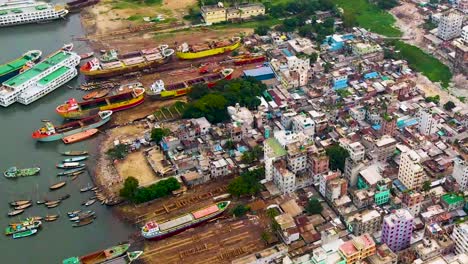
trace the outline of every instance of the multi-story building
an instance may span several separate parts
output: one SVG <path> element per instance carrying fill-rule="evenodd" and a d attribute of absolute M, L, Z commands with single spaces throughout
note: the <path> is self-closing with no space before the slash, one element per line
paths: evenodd
<path fill-rule="evenodd" d="M 438 238 L 433 238 L 427 237 L 423 238 L 421 242 L 414 246 L 414 250 L 419 259 L 426 261 L 434 257 L 447 254 L 453 251 L 454 247 L 454 241 L 444 234 L 439 236 Z"/>
<path fill-rule="evenodd" d="M 376 246 L 374 241 L 369 234 L 365 234 L 361 236 L 356 237 L 351 240 L 347 241 L 339 247 L 339 251 L 346 260 L 346 264 L 353 264 L 359 262 L 367 257 L 375 254 L 376 250 Z"/>
<path fill-rule="evenodd" d="M 442 195 L 441 198 L 441 204 L 445 210 L 446 209 L 447 211 L 451 211 L 463 208 L 464 204 L 465 206 L 465 201 L 464 196 L 463 194 L 449 193 L 448 194 Z"/>
<path fill-rule="evenodd" d="M 324 150 L 317 152 L 312 152 L 308 153 L 308 160 L 309 172 L 310 176 L 314 178 L 314 183 L 318 183 L 319 181 L 319 175 L 326 173 L 329 171 L 329 158 L 326 154 Z"/>
<path fill-rule="evenodd" d="M 393 137 L 389 136 L 383 136 L 382 138 L 377 141 L 376 140 L 374 151 L 374 155 L 373 155 L 377 161 L 385 161 L 393 155 L 395 151 L 397 142 Z"/>
<path fill-rule="evenodd" d="M 466 44 L 464 45 L 468 45 L 468 25 L 467 25 L 463 27 L 462 30 L 461 37 L 463 41 Z"/>
<path fill-rule="evenodd" d="M 391 181 L 390 179 L 386 178 L 384 178 L 384 179 L 378 182 L 375 189 L 374 202 L 378 205 L 382 205 L 388 203 L 390 200 L 391 195 L 390 190 L 385 182 L 386 180 Z"/>
<path fill-rule="evenodd" d="M 398 175 L 398 179 L 404 184 L 406 188 L 410 189 L 421 188 L 423 183 L 425 179 L 425 173 L 423 168 L 420 164 L 421 158 L 414 150 L 409 150 L 401 154 Z"/>
<path fill-rule="evenodd" d="M 360 56 L 366 55 L 372 53 L 381 52 L 383 51 L 382 47 L 378 44 L 364 43 L 360 42 L 352 45 L 351 46 L 352 51 L 355 55 Z"/>
<path fill-rule="evenodd" d="M 348 157 L 345 161 L 344 176 L 348 181 L 350 187 L 352 187 L 356 186 L 358 179 L 359 174 L 367 165 L 367 161 L 355 161 Z"/>
<path fill-rule="evenodd" d="M 382 218 L 380 214 L 375 210 L 366 210 L 359 212 L 355 212 L 345 217 L 345 222 L 347 226 L 348 230 L 357 236 L 362 235 L 366 233 L 372 234 L 380 230 Z"/>
<path fill-rule="evenodd" d="M 322 174 L 320 177 L 319 184 L 319 190 L 320 194 L 324 197 L 326 196 L 326 190 L 328 182 L 339 177 L 340 176 L 340 172 L 338 171 L 330 171 L 326 174 Z"/>
<path fill-rule="evenodd" d="M 286 162 L 285 160 L 278 160 L 273 163 L 273 180 L 275 184 L 282 193 L 285 194 L 294 192 L 296 188 L 295 187 L 296 183 L 295 182 L 296 177 L 295 176 L 287 167 Z"/>
<path fill-rule="evenodd" d="M 468 14 L 468 0 L 458 0 L 457 6 L 458 10 L 459 10 L 465 14 Z"/>
<path fill-rule="evenodd" d="M 452 235 L 452 239 L 454 240 L 455 244 L 455 252 L 458 254 L 467 253 L 468 251 L 468 223 L 464 222 L 465 223 L 457 224 L 455 226 Z"/>
<path fill-rule="evenodd" d="M 209 6 L 202 6 L 201 9 L 201 14 L 205 23 L 210 24 L 212 24 L 226 21 L 226 10 L 223 6 L 219 5 L 211 5 Z"/>
<path fill-rule="evenodd" d="M 421 134 L 426 135 L 430 135 L 436 132 L 437 126 L 439 122 L 439 118 L 438 118 L 432 113 L 431 109 L 425 108 L 420 108 L 418 114 L 417 113 L 418 123 L 418 129 Z"/>
<path fill-rule="evenodd" d="M 210 167 L 211 177 L 214 178 L 225 176 L 231 173 L 230 168 L 232 164 L 230 164 L 229 160 L 224 159 L 226 158 L 221 158 L 221 159 L 214 161 L 210 163 Z"/>
<path fill-rule="evenodd" d="M 265 14 L 265 7 L 262 3 L 245 4 L 234 7 L 225 8 L 222 3 L 217 5 L 201 6 L 201 14 L 203 19 L 207 24 L 211 24 L 216 23 L 233 20 L 245 19 L 249 19 L 253 17 Z"/>
<path fill-rule="evenodd" d="M 360 190 L 356 189 L 351 189 L 350 192 L 350 196 L 351 194 L 353 204 L 359 209 L 362 209 L 367 207 L 375 203 L 374 199 L 375 195 L 375 193 L 373 190 L 361 189 Z"/>
<path fill-rule="evenodd" d="M 385 244 L 383 244 L 378 247 L 377 246 L 376 254 L 369 256 L 367 259 L 370 264 L 397 264 L 398 260 L 398 256 Z"/>
<path fill-rule="evenodd" d="M 293 117 L 292 118 L 292 132 L 297 133 L 301 132 L 305 135 L 311 139 L 312 139 L 315 133 L 315 124 L 313 120 L 309 117 L 305 115 L 297 115 Z"/>
<path fill-rule="evenodd" d="M 273 179 L 273 162 L 280 159 L 285 158 L 287 153 L 286 150 L 279 142 L 276 138 L 268 138 L 268 139 L 264 141 L 264 150 L 265 172 L 265 178 L 268 182 L 269 181 Z"/>
<path fill-rule="evenodd" d="M 454 38 L 460 36 L 463 22 L 463 15 L 457 12 L 451 12 L 444 14 L 440 19 L 437 31 L 437 36 L 443 40 L 449 40 Z"/>
<path fill-rule="evenodd" d="M 292 216 L 286 213 L 282 214 L 275 217 L 275 220 L 278 224 L 280 228 L 279 228 L 278 232 L 280 236 L 284 243 L 289 244 L 299 239 L 300 235 L 299 230 Z"/>
<path fill-rule="evenodd" d="M 402 208 L 404 208 L 408 210 L 414 217 L 417 217 L 421 211 L 422 201 L 423 203 L 424 198 L 423 194 L 420 193 L 416 191 L 409 191 L 411 192 L 404 193 L 402 199 Z"/>
<path fill-rule="evenodd" d="M 395 136 L 397 130 L 397 126 L 396 124 L 397 118 L 394 116 L 389 115 L 387 114 L 382 117 L 380 132 L 381 135 L 386 135 Z"/>
<path fill-rule="evenodd" d="M 291 56 L 287 57 L 287 62 L 290 81 L 288 82 L 290 83 L 292 87 L 299 87 L 307 85 L 308 81 L 308 74 L 310 67 L 310 59 L 308 58 L 299 58 L 295 56 Z"/>
<path fill-rule="evenodd" d="M 342 197 L 347 194 L 347 187 L 348 185 L 346 179 L 342 178 L 336 178 L 327 182 L 326 187 L 325 193 L 325 197 L 330 201 L 333 201 Z"/>
<path fill-rule="evenodd" d="M 465 162 L 461 157 L 454 159 L 454 166 L 452 175 L 455 180 L 458 184 L 461 191 L 468 191 L 468 166 Z"/>
<path fill-rule="evenodd" d="M 359 142 L 355 142 L 351 143 L 348 139 L 340 139 L 340 146 L 347 150 L 349 154 L 349 157 L 354 161 L 360 161 L 364 159 L 365 155 L 365 149 L 363 145 Z"/>
<path fill-rule="evenodd" d="M 390 214 L 384 217 L 382 230 L 382 234 L 381 241 L 389 246 L 390 249 L 395 252 L 405 249 L 409 247 L 411 241 L 411 237 L 413 229 L 413 224 L 414 218 L 408 210 L 404 209 L 399 209 L 394 213 Z"/>

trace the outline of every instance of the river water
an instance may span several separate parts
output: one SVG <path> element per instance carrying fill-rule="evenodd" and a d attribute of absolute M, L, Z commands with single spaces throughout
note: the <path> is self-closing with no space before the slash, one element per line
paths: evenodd
<path fill-rule="evenodd" d="M 95 141 L 87 141 L 66 146 L 60 141 L 45 143 L 35 143 L 30 134 L 41 125 L 41 119 L 47 119 L 59 124 L 62 120 L 54 111 L 55 107 L 70 97 L 76 96 L 79 98 L 83 95 L 82 91 L 62 87 L 28 106 L 16 103 L 7 108 L 0 108 L 0 168 L 2 172 L 10 166 L 25 167 L 38 166 L 42 169 L 40 175 L 13 180 L 0 177 L 0 228 L 5 228 L 9 222 L 30 216 L 52 214 L 61 214 L 60 218 L 54 222 L 45 222 L 39 232 L 35 236 L 14 240 L 10 237 L 0 235 L 0 263 L 11 264 L 43 264 L 60 263 L 65 257 L 81 255 L 102 249 L 128 239 L 129 234 L 135 229 L 119 221 L 109 208 L 96 203 L 89 208 L 96 211 L 97 218 L 93 224 L 75 229 L 66 217 L 66 212 L 84 208 L 80 203 L 93 195 L 89 193 L 80 193 L 79 189 L 92 181 L 86 173 L 81 175 L 74 181 L 65 178 L 59 179 L 56 175 L 58 171 L 54 165 L 64 157 L 59 154 L 60 151 L 90 149 Z M 58 49 L 65 43 L 72 43 L 72 36 L 83 36 L 79 14 L 71 14 L 64 20 L 37 25 L 23 25 L 0 29 L 0 63 L 4 63 L 19 56 L 29 49 L 40 49 L 45 56 Z M 56 208 L 48 209 L 44 206 L 34 205 L 19 217 L 10 218 L 6 215 L 9 210 L 8 201 L 22 199 L 53 199 L 68 193 L 72 196 Z M 59 190 L 50 193 L 48 186 L 60 180 L 67 180 L 67 185 Z M 88 51 L 85 42 L 74 42 L 77 53 Z M 84 77 L 80 76 L 67 84 L 76 88 Z M 91 166 L 93 162 L 92 156 L 88 162 Z"/>

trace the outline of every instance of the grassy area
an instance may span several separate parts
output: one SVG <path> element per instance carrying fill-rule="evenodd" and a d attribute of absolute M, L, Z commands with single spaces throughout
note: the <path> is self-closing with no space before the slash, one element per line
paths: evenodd
<path fill-rule="evenodd" d="M 216 24 L 211 27 L 217 29 L 234 28 L 255 28 L 261 25 L 265 25 L 271 27 L 277 25 L 281 23 L 281 20 L 276 18 L 268 18 L 270 19 L 263 20 L 259 20 L 249 21 L 241 23 L 236 23 Z"/>
<path fill-rule="evenodd" d="M 142 1 L 136 0 L 117 0 L 119 1 L 114 1 L 110 2 L 112 7 L 112 9 L 128 9 L 144 7 L 156 6 L 160 6 L 162 4 L 162 0 L 146 0 Z"/>
<path fill-rule="evenodd" d="M 401 57 L 407 60 L 411 67 L 420 72 L 434 82 L 440 82 L 444 88 L 447 88 L 452 76 L 449 68 L 431 55 L 426 53 L 422 50 L 417 47 L 410 45 L 400 41 L 395 42 L 395 47 L 401 52 Z"/>
<path fill-rule="evenodd" d="M 383 35 L 391 37 L 400 36 L 401 34 L 400 30 L 394 26 L 395 19 L 392 15 L 387 12 L 380 9 L 376 6 L 370 3 L 366 0 L 333 0 L 334 3 L 344 10 L 344 12 L 356 18 L 357 23 L 362 27 L 373 32 Z"/>

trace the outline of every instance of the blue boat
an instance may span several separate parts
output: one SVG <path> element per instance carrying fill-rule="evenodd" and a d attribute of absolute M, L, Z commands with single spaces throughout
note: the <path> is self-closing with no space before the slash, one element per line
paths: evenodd
<path fill-rule="evenodd" d="M 62 172 L 57 174 L 57 176 L 64 176 L 76 173 L 77 172 L 83 171 L 86 168 L 84 167 L 80 168 L 73 169 L 67 170 L 66 170 Z"/>
<path fill-rule="evenodd" d="M 87 156 L 77 156 L 79 157 L 75 157 L 64 159 L 63 162 L 66 163 L 73 162 L 77 162 L 85 160 L 89 157 Z"/>

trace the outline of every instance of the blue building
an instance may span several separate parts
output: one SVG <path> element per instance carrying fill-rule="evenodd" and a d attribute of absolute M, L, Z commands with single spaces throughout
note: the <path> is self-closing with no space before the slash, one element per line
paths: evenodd
<path fill-rule="evenodd" d="M 262 67 L 253 69 L 245 70 L 244 69 L 243 76 L 248 77 L 252 77 L 260 81 L 267 80 L 275 78 L 275 75 L 273 71 L 270 67 L 266 66 Z"/>

